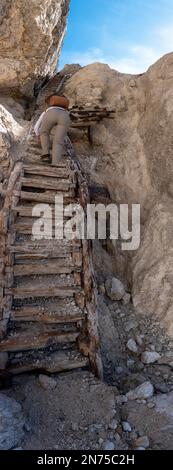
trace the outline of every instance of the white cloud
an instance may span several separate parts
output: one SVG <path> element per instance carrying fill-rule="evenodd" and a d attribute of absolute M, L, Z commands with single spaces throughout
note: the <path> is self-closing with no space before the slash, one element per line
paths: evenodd
<path fill-rule="evenodd" d="M 135 46 L 128 49 L 126 57 L 118 58 L 112 54 L 110 55 L 100 49 L 96 48 L 92 48 L 88 49 L 85 53 L 77 52 L 77 51 L 63 56 L 63 63 L 78 63 L 83 66 L 96 62 L 107 63 L 111 68 L 115 69 L 120 72 L 130 74 L 139 74 L 147 70 L 148 67 L 153 63 L 160 57 L 159 53 L 157 54 L 153 49 L 147 48 L 143 46 Z"/>
<path fill-rule="evenodd" d="M 116 68 L 118 70 L 123 73 L 136 74 L 142 73 L 146 71 L 150 65 L 157 61 L 159 59 L 160 55 L 155 49 L 149 47 L 143 46 L 141 46 L 137 45 L 139 46 L 134 46 L 127 48 L 127 56 L 122 58 L 118 60 L 111 61 L 112 68 Z"/>
<path fill-rule="evenodd" d="M 78 63 L 83 66 L 99 61 L 99 62 L 103 61 L 104 57 L 104 55 L 101 49 L 97 48 L 90 48 L 83 53 L 80 51 L 73 51 L 72 53 L 66 54 L 63 55 L 63 62 L 66 61 L 69 63 Z"/>
<path fill-rule="evenodd" d="M 145 62 L 157 60 L 158 54 L 158 52 L 152 47 L 150 47 L 138 45 L 130 48 L 130 51 L 133 56 L 134 54 L 134 57 L 137 57 L 141 59 Z"/>
<path fill-rule="evenodd" d="M 131 74 L 139 74 L 144 72 L 163 55 L 169 52 L 173 49 L 173 25 L 169 24 L 169 25 L 155 29 L 150 36 L 151 36 L 150 42 L 155 44 L 151 47 L 150 45 L 140 44 L 127 45 L 123 44 L 121 55 L 121 57 L 117 57 L 116 53 L 113 51 L 116 50 L 114 41 L 109 41 L 111 51 L 107 52 L 104 47 L 96 48 L 97 47 L 90 48 L 83 53 L 80 51 L 75 51 L 71 53 L 63 55 L 63 63 L 78 63 L 83 66 L 96 62 L 100 62 L 108 64 L 112 68 L 118 70 L 119 72 Z"/>

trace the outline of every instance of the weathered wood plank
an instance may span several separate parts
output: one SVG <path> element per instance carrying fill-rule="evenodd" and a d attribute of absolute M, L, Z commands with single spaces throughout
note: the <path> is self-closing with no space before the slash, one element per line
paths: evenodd
<path fill-rule="evenodd" d="M 74 355 L 76 356 L 61 352 L 57 352 L 52 354 L 46 355 L 46 352 L 43 358 L 28 359 L 27 356 L 25 359 L 25 356 L 14 364 L 10 364 L 9 368 L 9 372 L 14 375 L 26 372 L 37 370 L 44 371 L 50 373 L 56 373 L 71 370 L 83 368 L 88 367 L 89 363 L 88 359 L 79 354 Z"/>
<path fill-rule="evenodd" d="M 38 297 L 36 298 L 57 297 L 63 298 L 67 297 L 71 297 L 75 294 L 79 293 L 81 289 L 78 287 L 58 287 L 48 286 L 33 285 L 26 287 L 24 286 L 20 287 L 6 288 L 4 289 L 5 293 L 5 295 L 11 295 L 15 298 L 13 299 L 27 298 L 31 298 Z"/>
<path fill-rule="evenodd" d="M 19 333 L 15 335 L 7 337 L 1 341 L 0 346 L 0 352 L 4 352 L 4 351 L 8 352 L 25 351 L 33 349 L 41 349 L 50 346 L 54 344 L 59 344 L 75 342 L 80 333 L 76 332 L 60 332 L 53 331 L 41 334 L 37 336 L 36 334 L 32 335 L 28 335 L 27 333 Z"/>
<path fill-rule="evenodd" d="M 24 221 L 27 219 L 23 219 L 23 222 L 19 221 L 14 224 L 14 229 L 17 234 L 25 235 L 29 235 L 32 236 L 33 229 L 33 225 L 35 221 L 34 217 L 31 221 L 30 223 Z M 46 239 L 51 239 L 55 240 L 55 235 L 54 237 L 55 231 L 55 224 L 50 222 L 52 220 L 50 219 L 46 219 L 44 222 L 45 224 L 50 223 L 50 226 L 49 230 L 46 230 Z M 41 235 L 39 230 L 37 233 L 34 227 L 34 239 L 39 240 Z M 65 233 L 66 237 L 64 237 L 64 240 L 68 240 L 67 239 L 68 232 L 69 234 L 69 238 L 71 234 L 70 226 L 69 228 L 69 232 L 66 228 Z M 64 223 L 68 222 L 67 221 L 67 219 L 65 219 Z"/>
<path fill-rule="evenodd" d="M 61 251 L 55 254 L 54 252 L 43 252 L 43 251 L 39 253 L 28 252 L 24 253 L 16 253 L 15 256 L 15 262 L 20 262 L 26 260 L 28 261 L 33 260 L 33 261 L 37 260 L 41 261 L 47 259 L 54 259 L 55 257 L 58 259 L 66 259 L 70 262 L 72 261 L 71 254 L 70 252 L 63 252 Z"/>
<path fill-rule="evenodd" d="M 44 258 L 54 258 L 58 257 L 62 258 L 64 254 L 65 256 L 73 251 L 77 251 L 81 248 L 79 244 L 74 247 L 70 242 L 67 246 L 67 244 L 63 244 L 63 242 L 61 241 L 55 240 L 55 241 L 54 245 L 52 242 L 52 246 L 48 245 L 48 243 L 40 243 L 40 240 L 38 240 L 38 244 L 36 240 L 36 242 L 32 244 L 32 243 L 10 246 L 10 244 L 8 248 L 11 253 L 16 253 L 27 254 L 29 257 L 33 255 L 33 257 L 36 256 Z"/>
<path fill-rule="evenodd" d="M 20 199 L 22 200 L 33 201 L 43 203 L 54 204 L 55 202 L 55 198 L 56 194 L 48 193 L 49 192 L 39 193 L 33 192 L 21 191 L 20 195 Z M 72 203 L 73 204 L 79 203 L 79 202 L 74 196 L 70 196 L 68 192 L 66 193 L 63 192 L 63 204 L 67 205 Z"/>
<path fill-rule="evenodd" d="M 28 235 L 32 235 L 33 224 L 22 223 L 18 223 L 14 225 L 15 230 L 17 234 Z M 52 236 L 52 230 L 55 230 L 52 228 L 53 229 L 49 231 L 51 232 L 46 232 L 46 236 L 51 238 Z M 35 236 L 39 237 L 40 235 L 40 233 L 35 233 Z"/>
<path fill-rule="evenodd" d="M 69 177 L 73 175 L 73 173 L 70 169 L 70 168 L 62 168 L 51 167 L 50 165 L 46 167 L 47 166 L 35 165 L 24 165 L 24 173 L 28 174 L 44 176 L 56 178 L 68 179 Z"/>
<path fill-rule="evenodd" d="M 28 187 L 35 188 L 52 189 L 58 191 L 58 190 L 63 192 L 73 188 L 76 186 L 68 180 L 63 180 L 57 181 L 56 179 L 51 181 L 46 181 L 46 179 L 33 177 L 34 178 L 28 178 L 24 177 L 20 179 L 22 180 L 23 186 Z"/>
<path fill-rule="evenodd" d="M 11 311 L 11 321 L 18 322 L 34 322 L 52 324 L 56 324 L 75 323 L 84 319 L 84 317 L 85 317 L 83 313 L 78 313 L 80 314 L 75 313 L 69 314 L 69 312 L 67 312 L 62 315 L 61 313 L 48 311 L 34 307 L 28 307 L 30 306 L 26 307 L 18 308 L 16 309 Z"/>
<path fill-rule="evenodd" d="M 51 210 L 45 214 L 45 212 L 45 209 L 41 207 L 40 206 L 39 211 L 40 215 L 38 215 L 38 213 L 34 212 L 34 209 L 36 204 L 23 205 L 19 205 L 14 207 L 12 207 L 13 212 L 17 214 L 18 214 L 19 217 L 27 217 L 35 219 L 40 219 L 38 218 L 43 216 L 41 215 L 44 214 L 46 215 L 44 217 L 44 221 L 49 220 L 55 219 L 55 200 L 50 208 Z M 63 220 L 64 222 L 72 218 L 70 217 L 72 216 L 64 214 L 63 216 Z M 61 201 L 59 205 L 56 201 L 56 211 L 58 207 L 59 206 L 61 210 L 62 203 L 61 205 Z M 58 223 L 58 215 L 57 213 L 56 220 Z M 63 203 L 63 208 L 64 206 L 64 201 Z"/>
<path fill-rule="evenodd" d="M 65 268 L 73 268 L 77 270 L 82 268 L 75 265 L 74 264 L 71 256 L 68 257 L 64 256 L 65 257 L 55 258 L 51 257 L 51 261 L 50 260 L 46 258 L 41 260 L 41 264 L 45 264 L 51 262 L 52 260 L 52 262 L 57 264 L 57 266 L 62 266 Z M 20 254 L 18 259 L 18 255 L 16 255 L 15 258 L 15 266 L 18 265 L 32 264 L 36 265 L 40 265 L 40 261 L 39 257 L 38 259 L 32 258 L 34 259 L 24 259 L 24 263 L 23 261 L 20 257 Z M 8 267 L 6 267 L 6 268 L 8 272 Z"/>
<path fill-rule="evenodd" d="M 27 264 L 19 264 L 14 266 L 13 272 L 15 277 L 20 276 L 40 275 L 61 274 L 70 274 L 74 272 L 74 271 L 78 274 L 80 275 L 79 270 L 80 272 L 80 268 L 76 268 L 73 264 L 73 266 L 65 266 L 61 265 L 57 260 L 50 262 L 52 261 L 43 262 L 40 264 L 31 264 L 33 263 Z"/>

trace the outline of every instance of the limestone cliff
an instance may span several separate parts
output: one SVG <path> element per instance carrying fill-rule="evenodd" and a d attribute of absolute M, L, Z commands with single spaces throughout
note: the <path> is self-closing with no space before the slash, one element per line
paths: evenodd
<path fill-rule="evenodd" d="M 18 146 L 22 146 L 22 137 L 28 132 L 30 125 L 26 118 L 26 111 L 30 98 L 32 102 L 34 95 L 34 88 L 48 76 L 52 75 L 55 70 L 65 32 L 69 6 L 69 0 L 1 0 L 0 5 L 0 179 L 1 187 L 5 177 L 8 177 L 11 168 L 17 156 L 20 152 Z"/>
<path fill-rule="evenodd" d="M 171 192 L 173 173 L 172 155 L 173 99 L 173 54 L 169 54 L 152 66 L 146 74 L 135 76 L 121 74 L 102 64 L 94 64 L 84 68 L 73 76 L 66 87 L 66 92 L 70 96 L 72 104 L 88 106 L 98 105 L 115 109 L 116 113 L 114 120 L 105 120 L 92 127 L 92 139 L 95 156 L 94 161 L 91 149 L 86 144 L 82 150 L 86 150 L 87 168 L 91 168 L 88 164 L 89 157 L 92 165 L 92 180 L 98 180 L 108 186 L 112 199 L 117 202 L 140 203 L 142 207 L 142 213 L 145 220 L 145 211 L 151 202 L 151 196 L 159 197 L 166 192 Z M 82 147 L 82 143 L 78 142 L 77 151 Z"/>
<path fill-rule="evenodd" d="M 0 11 L 0 36 L 1 40 L 0 51 L 0 91 L 4 90 L 10 94 L 19 92 L 27 96 L 32 95 L 34 84 L 47 75 L 51 75 L 55 71 L 58 56 L 60 51 L 66 28 L 66 23 L 69 5 L 69 0 L 1 0 Z"/>
<path fill-rule="evenodd" d="M 67 83 L 66 92 L 71 99 L 71 103 L 90 107 L 96 105 L 112 108 L 116 111 L 114 120 L 105 120 L 92 126 L 91 133 L 92 144 L 82 137 L 75 140 L 76 150 L 84 169 L 88 175 L 89 180 L 93 183 L 103 184 L 109 191 L 112 201 L 125 204 L 137 203 L 141 205 L 142 238 L 140 250 L 125 255 L 116 248 L 115 253 L 115 260 L 118 273 L 126 276 L 131 283 L 134 304 L 140 312 L 154 314 L 159 316 L 172 334 L 172 327 L 173 305 L 172 296 L 173 280 L 171 274 L 171 268 L 173 261 L 172 222 L 173 170 L 172 150 L 173 146 L 173 54 L 168 54 L 151 67 L 147 73 L 137 76 L 132 76 L 119 73 L 105 65 L 97 63 L 86 67 L 76 73 Z"/>
<path fill-rule="evenodd" d="M 4 106 L 2 100 L 0 106 L 0 192 L 2 183 L 9 174 L 14 162 L 17 157 L 16 152 L 16 146 L 22 144 L 22 138 L 27 130 L 29 129 L 27 122 L 22 119 L 23 114 L 24 110 L 23 110 L 22 106 L 16 104 L 13 99 L 5 100 Z M 11 106 L 13 106 L 13 111 L 11 111 Z M 7 107 L 10 102 L 10 108 Z M 20 118 L 17 118 L 19 114 Z"/>

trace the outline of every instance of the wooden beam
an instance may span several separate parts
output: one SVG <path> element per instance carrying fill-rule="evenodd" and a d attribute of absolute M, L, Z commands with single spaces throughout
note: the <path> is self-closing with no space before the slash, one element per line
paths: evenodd
<path fill-rule="evenodd" d="M 29 178 L 24 177 L 20 179 L 22 183 L 25 187 L 37 188 L 50 189 L 58 191 L 58 190 L 63 192 L 65 191 L 69 191 L 67 190 L 72 189 L 76 186 L 68 180 L 65 179 L 63 180 L 58 181 L 53 179 L 48 181 L 48 180 L 41 178 L 35 178 L 37 177 Z"/>
<path fill-rule="evenodd" d="M 36 298 L 57 297 L 63 298 L 68 297 L 73 297 L 74 294 L 76 294 L 82 290 L 78 287 L 62 287 L 44 286 L 39 284 L 38 286 L 36 285 L 32 285 L 28 287 L 26 286 L 9 288 L 5 288 L 5 295 L 11 295 L 16 299 L 32 298 L 36 297 Z"/>
<path fill-rule="evenodd" d="M 67 179 L 73 175 L 73 172 L 69 169 L 71 168 L 61 168 L 51 167 L 50 165 L 46 167 L 47 166 L 35 165 L 24 165 L 24 174 L 27 173 L 25 174 L 39 175 L 45 177 L 45 176 L 54 178 L 58 178 Z"/>
<path fill-rule="evenodd" d="M 14 375 L 26 372 L 37 370 L 44 371 L 50 373 L 57 373 L 64 372 L 70 370 L 78 369 L 88 367 L 89 363 L 88 359 L 79 354 L 76 353 L 74 358 L 70 353 L 64 353 L 58 352 L 51 354 L 46 354 L 41 358 L 39 357 L 34 359 L 30 358 L 23 356 L 20 360 L 18 359 L 15 364 L 11 363 L 9 367 L 9 372 Z"/>
<path fill-rule="evenodd" d="M 16 322 L 36 322 L 46 324 L 58 324 L 75 323 L 79 321 L 84 320 L 85 316 L 83 313 L 78 313 L 80 314 L 74 313 L 64 312 L 63 314 L 58 312 L 47 311 L 38 307 L 32 307 L 26 306 L 28 307 L 23 307 L 12 310 L 11 315 L 11 321 Z"/>
<path fill-rule="evenodd" d="M 21 191 L 20 195 L 20 199 L 23 200 L 33 201 L 43 203 L 55 204 L 55 200 L 56 194 L 49 193 L 47 192 L 39 193 L 33 192 Z M 63 204 L 67 205 L 71 203 L 73 204 L 79 203 L 79 202 L 74 196 L 70 196 L 68 192 L 66 193 L 63 192 Z"/>
<path fill-rule="evenodd" d="M 60 259 L 64 259 L 69 260 L 70 263 L 72 261 L 71 252 L 63 252 L 61 251 L 55 254 L 54 252 L 43 252 L 43 251 L 39 253 L 28 252 L 24 253 L 16 253 L 15 256 L 15 262 L 18 263 L 22 261 L 29 260 L 31 260 L 36 261 L 34 260 L 42 261 L 48 259 L 56 259 L 54 258 Z"/>
<path fill-rule="evenodd" d="M 32 243 L 21 244 L 12 246 L 8 246 L 10 253 L 15 253 L 28 254 L 29 258 L 32 255 L 37 257 L 47 258 L 62 258 L 64 254 L 65 256 L 73 251 L 78 251 L 80 248 L 80 243 L 75 246 L 73 246 L 69 241 L 68 245 L 66 242 L 64 245 L 62 240 L 49 240 L 53 242 L 50 247 L 50 245 L 48 245 L 48 239 L 47 241 L 46 239 L 44 244 L 44 240 L 36 240 L 36 241 Z"/>
<path fill-rule="evenodd" d="M 23 335 L 19 333 L 15 335 L 7 337 L 1 341 L 0 346 L 0 352 L 10 352 L 25 351 L 33 349 L 41 349 L 50 346 L 54 344 L 61 344 L 75 342 L 80 333 L 76 332 L 60 332 L 52 331 L 47 333 L 43 333 L 37 336 L 35 333 L 29 335 L 27 332 Z"/>
<path fill-rule="evenodd" d="M 18 264 L 14 266 L 13 272 L 15 277 L 20 276 L 41 275 L 62 274 L 70 274 L 74 272 L 74 271 L 78 274 L 80 273 L 81 269 L 74 266 L 68 266 L 70 265 L 65 266 L 61 264 L 56 260 L 56 261 L 53 260 L 52 262 L 50 261 L 34 264 L 32 264 L 32 262 L 28 264 Z"/>

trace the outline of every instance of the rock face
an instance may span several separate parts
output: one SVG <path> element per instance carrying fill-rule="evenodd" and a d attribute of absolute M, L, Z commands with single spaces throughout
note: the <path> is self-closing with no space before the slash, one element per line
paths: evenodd
<path fill-rule="evenodd" d="M 173 216 L 172 199 L 167 196 L 163 196 L 161 201 L 156 203 L 152 209 L 144 228 L 141 246 L 136 255 L 133 261 L 133 298 L 134 304 L 138 311 L 142 313 L 146 311 L 160 318 L 170 335 L 173 336 L 173 313 L 172 292 L 173 282 L 172 278 L 173 248 L 172 236 L 173 230 Z"/>
<path fill-rule="evenodd" d="M 123 253 L 117 243 L 114 250 L 115 263 L 119 276 L 124 275 L 131 285 L 134 304 L 140 313 L 157 315 L 166 327 L 169 334 L 173 336 L 173 312 L 172 291 L 173 283 L 171 273 L 171 268 L 173 261 L 172 225 L 173 169 L 172 151 L 173 141 L 172 135 L 173 121 L 173 53 L 163 57 L 144 74 L 138 76 L 124 75 L 110 69 L 107 65 L 96 63 L 79 70 L 68 82 L 66 86 L 66 92 L 71 99 L 71 103 L 88 107 L 98 106 L 115 110 L 115 116 L 113 120 L 105 119 L 91 127 L 90 135 L 92 144 L 82 137 L 75 143 L 77 155 L 82 154 L 81 162 L 91 184 L 100 184 L 108 189 L 111 199 L 114 203 L 141 204 L 141 243 L 140 250 Z"/>
<path fill-rule="evenodd" d="M 94 167 L 88 167 L 88 172 L 91 168 L 93 181 L 97 180 L 108 188 L 111 195 L 111 199 L 117 202 L 140 203 L 142 207 L 142 214 L 144 219 L 146 209 L 152 205 L 151 196 L 158 196 L 168 191 L 168 183 L 171 183 L 173 175 L 172 154 L 172 133 L 173 119 L 172 115 L 173 105 L 171 97 L 173 81 L 172 73 L 173 61 L 173 54 L 168 54 L 151 67 L 147 73 L 138 76 L 124 75 L 110 69 L 107 65 L 96 63 L 81 69 L 67 82 L 66 91 L 71 99 L 71 103 L 86 106 L 84 107 L 100 106 L 115 110 L 115 118 L 111 120 L 106 119 L 92 127 L 92 138 L 96 161 Z M 91 163 L 93 163 L 93 155 L 90 148 Z"/>
<path fill-rule="evenodd" d="M 11 167 L 12 163 L 15 159 L 14 148 L 18 141 L 19 142 L 23 135 L 27 126 L 26 123 L 22 119 L 21 121 L 16 118 L 15 105 L 13 111 L 14 117 L 12 114 L 7 108 L 9 106 L 4 106 L 0 104 L 0 184 L 2 183 L 5 177 L 9 174 Z M 22 116 L 22 110 L 21 112 L 21 118 Z M 0 187 L 0 193 L 2 188 Z M 18 117 L 19 108 L 17 115 Z M 12 151 L 13 153 L 13 159 L 12 156 Z M 19 104 L 20 109 L 21 108 Z"/>
<path fill-rule="evenodd" d="M 152 188 L 150 175 L 148 169 L 143 140 L 139 130 L 141 116 L 145 109 L 145 90 L 142 78 L 138 77 L 132 80 L 132 77 L 122 74 L 110 69 L 107 65 L 97 63 L 92 65 L 85 67 L 74 75 L 68 83 L 66 89 L 67 94 L 70 96 L 72 104 L 83 105 L 87 107 L 97 106 L 101 106 L 116 110 L 115 119 L 111 120 L 105 120 L 93 126 L 92 131 L 92 140 L 95 153 L 95 163 L 93 169 L 93 153 L 91 161 L 92 180 L 101 184 L 107 187 L 111 195 L 111 199 L 117 202 L 139 202 L 144 206 L 148 193 Z M 89 150 L 86 145 L 85 151 Z M 80 144 L 76 150 L 80 149 Z"/>
<path fill-rule="evenodd" d="M 17 446 L 20 442 L 23 436 L 24 418 L 21 409 L 21 405 L 15 400 L 1 393 L 0 396 L 0 450 L 6 450 L 11 449 Z"/>
<path fill-rule="evenodd" d="M 10 93 L 18 91 L 25 95 L 32 94 L 34 83 L 40 78 L 52 73 L 55 69 L 58 56 L 64 36 L 69 5 L 69 0 L 29 0 L 2 0 L 0 8 L 1 17 L 0 22 L 0 33 L 1 37 L 0 56 L 0 67 L 1 71 L 0 84 L 0 89 L 7 91 L 9 89 Z"/>

